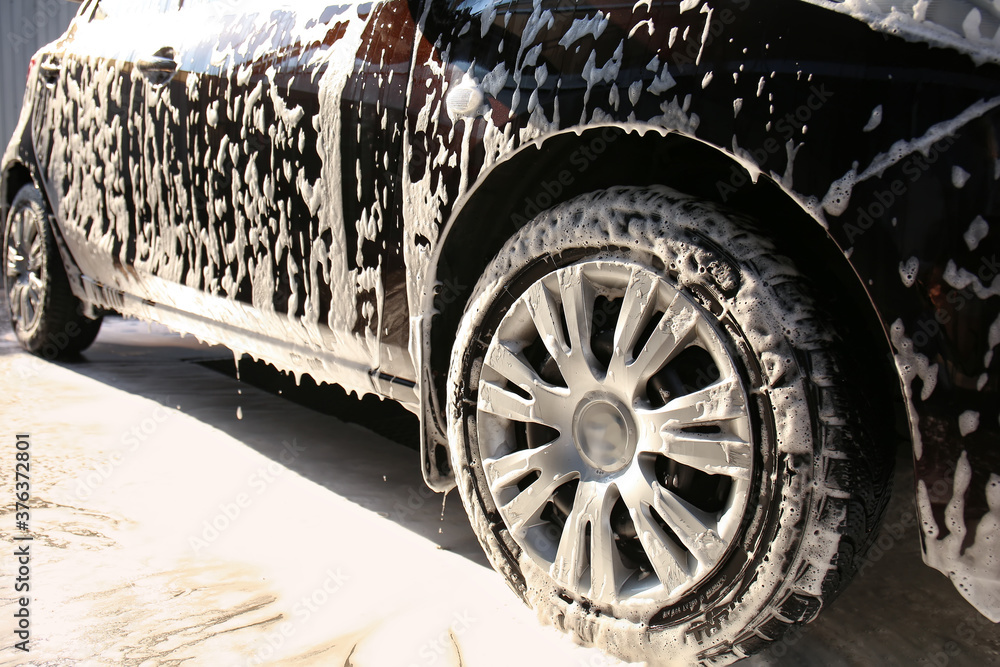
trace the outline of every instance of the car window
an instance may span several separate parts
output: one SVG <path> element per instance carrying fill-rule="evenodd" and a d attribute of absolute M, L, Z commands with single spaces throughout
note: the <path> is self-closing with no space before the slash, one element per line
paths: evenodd
<path fill-rule="evenodd" d="M 179 0 L 99 0 L 91 20 L 104 20 L 110 18 L 128 17 L 142 15 L 165 13 L 177 9 Z"/>

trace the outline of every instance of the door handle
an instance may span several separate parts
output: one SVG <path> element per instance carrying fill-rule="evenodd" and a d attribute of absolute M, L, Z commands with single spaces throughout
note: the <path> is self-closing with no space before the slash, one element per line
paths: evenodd
<path fill-rule="evenodd" d="M 57 82 L 62 72 L 61 60 L 53 57 L 49 57 L 42 61 L 39 67 L 39 76 L 46 85 L 51 86 Z"/>
<path fill-rule="evenodd" d="M 171 80 L 176 73 L 178 65 L 175 59 L 174 49 L 165 47 L 151 55 L 139 58 L 136 63 L 137 69 L 150 81 L 153 86 L 162 86 Z"/>

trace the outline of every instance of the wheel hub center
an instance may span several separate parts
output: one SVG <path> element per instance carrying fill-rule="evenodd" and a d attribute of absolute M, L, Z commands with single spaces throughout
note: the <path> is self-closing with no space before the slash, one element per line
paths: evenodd
<path fill-rule="evenodd" d="M 618 471 L 630 463 L 635 453 L 636 443 L 636 428 L 628 410 L 614 401 L 603 398 L 583 400 L 578 408 L 574 424 L 574 433 L 576 445 L 585 461 L 598 470 L 607 473 Z"/>

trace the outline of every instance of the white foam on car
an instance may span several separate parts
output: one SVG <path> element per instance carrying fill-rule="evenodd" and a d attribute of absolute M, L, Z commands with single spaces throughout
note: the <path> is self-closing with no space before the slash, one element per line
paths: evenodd
<path fill-rule="evenodd" d="M 867 23 L 875 30 L 904 38 L 909 41 L 926 43 L 936 47 L 955 50 L 966 54 L 978 64 L 990 62 L 1000 64 L 1000 48 L 996 39 L 1000 25 L 1000 7 L 996 3 L 978 2 L 966 0 L 803 0 L 812 4 L 851 16 Z"/>
<path fill-rule="evenodd" d="M 981 518 L 970 545 L 965 546 L 969 532 L 965 522 L 966 496 L 972 480 L 973 470 L 967 452 L 963 451 L 956 464 L 951 498 L 944 511 L 944 525 L 940 527 L 934 516 L 926 481 L 918 480 L 917 500 L 925 546 L 924 559 L 927 564 L 947 574 L 961 594 L 981 612 L 994 622 L 1000 622 L 1000 548 L 994 537 L 1000 529 L 1000 475 L 990 474 L 985 491 L 989 511 Z"/>

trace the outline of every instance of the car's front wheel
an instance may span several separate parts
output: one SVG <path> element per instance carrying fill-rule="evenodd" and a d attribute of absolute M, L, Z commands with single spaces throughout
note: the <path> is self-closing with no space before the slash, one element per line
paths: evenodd
<path fill-rule="evenodd" d="M 47 210 L 41 194 L 34 185 L 28 184 L 19 190 L 13 201 L 4 227 L 3 244 L 5 255 L 4 289 L 11 325 L 20 344 L 28 351 L 51 359 L 72 357 L 88 347 L 96 337 L 102 320 L 88 318 L 83 312 L 82 304 L 72 292 L 47 217 Z"/>
<path fill-rule="evenodd" d="M 478 536 L 494 565 L 543 619 L 629 661 L 722 664 L 759 650 L 797 624 L 809 621 L 845 584 L 874 534 L 887 494 L 892 457 L 864 428 L 862 394 L 852 390 L 851 359 L 796 268 L 745 220 L 664 188 L 618 188 L 583 196 L 545 212 L 516 234 L 490 264 L 474 291 L 460 326 L 449 374 L 449 440 L 461 495 Z"/>

